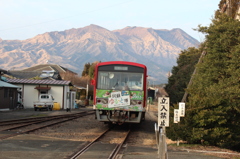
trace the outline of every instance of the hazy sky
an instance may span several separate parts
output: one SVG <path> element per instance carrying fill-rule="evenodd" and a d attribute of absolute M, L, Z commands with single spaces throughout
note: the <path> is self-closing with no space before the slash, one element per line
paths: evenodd
<path fill-rule="evenodd" d="M 136 26 L 157 29 L 166 29 L 170 30 L 174 28 L 179 28 L 183 30 L 188 34 L 199 41 L 202 42 L 205 36 L 192 29 L 195 28 L 200 24 L 204 26 L 209 26 L 220 1 L 221 0 L 0 0 L 0 37 L 4 40 L 16 40 L 14 39 L 24 40 L 46 32 L 67 30 L 73 28 L 81 28 L 93 24 L 98 25 L 109 30 L 121 29 L 130 26 Z"/>

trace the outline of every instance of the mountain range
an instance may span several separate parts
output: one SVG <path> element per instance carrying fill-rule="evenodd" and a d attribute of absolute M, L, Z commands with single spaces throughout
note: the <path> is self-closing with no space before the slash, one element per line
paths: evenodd
<path fill-rule="evenodd" d="M 190 47 L 198 47 L 199 42 L 182 30 L 177 28 L 172 30 L 137 27 L 126 27 L 122 29 L 111 31 L 99 26 L 93 24 L 82 28 L 72 29 L 61 31 L 57 31 L 40 34 L 32 38 L 24 40 L 4 40 L 0 39 L 0 68 L 8 70 L 18 70 L 40 64 L 49 63 L 58 64 L 67 68 L 81 75 L 83 68 L 86 63 L 91 63 L 97 61 L 130 61 L 145 64 L 148 69 L 148 76 L 157 83 L 167 83 L 167 75 L 174 65 L 176 65 L 176 61 L 181 51 Z"/>

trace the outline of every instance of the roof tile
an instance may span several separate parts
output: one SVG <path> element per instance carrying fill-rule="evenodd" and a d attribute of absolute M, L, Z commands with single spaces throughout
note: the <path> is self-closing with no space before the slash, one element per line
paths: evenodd
<path fill-rule="evenodd" d="M 70 81 L 58 80 L 38 80 L 22 79 L 12 79 L 8 78 L 7 81 L 8 82 L 14 84 L 44 84 L 59 85 L 71 85 L 71 82 Z"/>

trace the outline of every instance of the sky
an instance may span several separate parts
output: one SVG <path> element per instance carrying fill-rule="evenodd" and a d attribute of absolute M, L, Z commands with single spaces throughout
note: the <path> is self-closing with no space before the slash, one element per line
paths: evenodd
<path fill-rule="evenodd" d="M 24 40 L 47 32 L 68 30 L 74 28 L 82 28 L 92 24 L 98 25 L 111 31 L 113 30 L 122 29 L 128 26 L 134 27 L 132 26 L 157 29 L 165 29 L 170 30 L 178 27 L 200 42 L 204 40 L 205 35 L 193 30 L 194 28 L 198 28 L 198 25 L 209 26 L 220 1 L 221 0 L 0 0 L 0 38 L 3 40 Z"/>

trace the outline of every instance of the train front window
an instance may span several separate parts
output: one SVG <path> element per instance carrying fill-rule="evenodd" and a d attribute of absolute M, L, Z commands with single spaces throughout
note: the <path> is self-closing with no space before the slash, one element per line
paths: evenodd
<path fill-rule="evenodd" d="M 143 73 L 122 72 L 113 72 L 99 71 L 98 76 L 97 88 L 100 89 L 105 89 L 110 90 L 108 89 L 121 90 L 143 90 Z"/>

